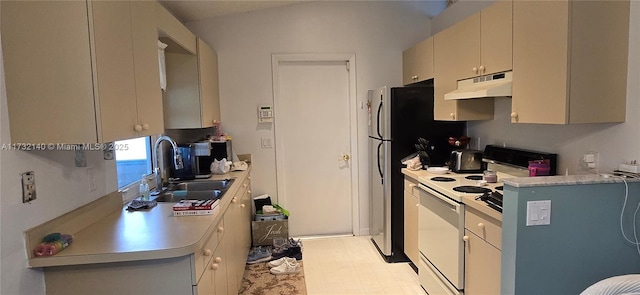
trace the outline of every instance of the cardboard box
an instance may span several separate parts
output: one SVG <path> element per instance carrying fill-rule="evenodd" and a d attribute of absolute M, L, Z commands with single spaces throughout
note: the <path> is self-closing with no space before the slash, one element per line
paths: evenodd
<path fill-rule="evenodd" d="M 274 221 L 252 221 L 252 242 L 253 246 L 266 245 L 273 245 L 273 240 L 280 238 L 288 239 L 288 220 L 278 220 Z"/>

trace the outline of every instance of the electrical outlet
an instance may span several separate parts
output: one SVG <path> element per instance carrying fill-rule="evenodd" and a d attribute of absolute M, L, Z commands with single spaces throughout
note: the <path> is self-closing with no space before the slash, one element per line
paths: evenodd
<path fill-rule="evenodd" d="M 34 172 L 33 171 L 29 171 L 27 172 L 21 173 L 22 193 L 22 199 L 23 203 L 27 203 L 32 201 L 36 199 L 36 192 Z"/>

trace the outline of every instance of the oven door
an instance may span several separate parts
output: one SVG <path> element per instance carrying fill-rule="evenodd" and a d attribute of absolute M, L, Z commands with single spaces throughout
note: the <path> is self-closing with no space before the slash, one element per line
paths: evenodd
<path fill-rule="evenodd" d="M 460 290 L 464 289 L 464 244 L 463 240 L 464 230 L 464 208 L 463 204 L 459 203 L 432 189 L 420 183 L 419 188 L 420 201 L 419 214 L 419 248 L 420 252 L 428 261 L 455 289 Z"/>

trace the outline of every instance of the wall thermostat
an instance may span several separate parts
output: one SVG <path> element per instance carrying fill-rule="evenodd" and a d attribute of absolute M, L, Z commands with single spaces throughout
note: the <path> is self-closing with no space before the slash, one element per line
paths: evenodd
<path fill-rule="evenodd" d="M 258 122 L 260 123 L 273 122 L 273 107 L 270 105 L 264 105 L 258 107 Z"/>

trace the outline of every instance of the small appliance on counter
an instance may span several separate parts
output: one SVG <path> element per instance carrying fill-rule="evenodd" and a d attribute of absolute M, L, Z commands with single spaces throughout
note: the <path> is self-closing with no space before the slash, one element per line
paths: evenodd
<path fill-rule="evenodd" d="M 192 180 L 196 178 L 197 171 L 196 168 L 195 146 L 192 144 L 179 144 L 178 147 L 178 152 L 182 158 L 183 162 L 183 169 L 177 169 L 172 165 L 170 165 L 170 177 L 174 179 L 181 180 Z M 171 160 L 166 159 L 167 162 Z"/>
<path fill-rule="evenodd" d="M 198 175 L 211 175 L 211 163 L 215 160 L 221 161 L 224 158 L 229 161 L 233 161 L 232 156 L 233 158 L 232 144 L 231 140 L 221 142 L 217 142 L 209 141 L 194 143 L 196 147 L 195 151 L 196 161 L 196 170 Z"/>
<path fill-rule="evenodd" d="M 449 167 L 452 172 L 459 173 L 476 173 L 484 171 L 482 161 L 483 155 L 482 151 L 469 149 L 463 149 L 457 150 L 451 152 L 450 162 Z"/>

